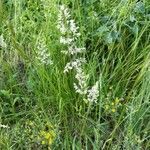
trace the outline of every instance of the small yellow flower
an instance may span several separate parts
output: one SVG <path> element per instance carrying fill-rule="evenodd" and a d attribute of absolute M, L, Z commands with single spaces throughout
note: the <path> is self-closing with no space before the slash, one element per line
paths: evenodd
<path fill-rule="evenodd" d="M 41 142 L 43 146 L 44 144 L 45 146 L 46 142 L 44 140 Z"/>
<path fill-rule="evenodd" d="M 53 142 L 54 141 L 50 138 L 48 141 L 48 145 L 51 145 Z"/>
<path fill-rule="evenodd" d="M 113 103 L 115 102 L 110 103 L 112 104 L 112 106 L 116 105 Z"/>
<path fill-rule="evenodd" d="M 116 109 L 114 108 L 113 107 L 112 112 L 116 112 Z"/>
<path fill-rule="evenodd" d="M 109 105 L 105 105 L 105 109 L 108 110 L 109 109 Z"/>
<path fill-rule="evenodd" d="M 41 131 L 40 134 L 40 138 L 43 139 L 42 142 L 42 144 L 46 144 L 47 143 L 49 145 L 51 145 L 53 142 L 56 135 L 54 131 L 52 130 L 48 131 Z"/>
<path fill-rule="evenodd" d="M 38 141 L 40 141 L 42 145 L 49 145 L 50 146 L 53 142 L 55 138 L 56 134 L 54 131 L 54 126 L 49 122 L 47 122 L 44 127 L 43 130 L 40 131 L 38 137 Z"/>
<path fill-rule="evenodd" d="M 50 133 L 46 133 L 45 135 L 45 139 L 47 139 L 51 138 L 51 137 Z"/>
<path fill-rule="evenodd" d="M 115 100 L 115 103 L 118 104 L 119 103 L 119 99 L 118 96 Z"/>

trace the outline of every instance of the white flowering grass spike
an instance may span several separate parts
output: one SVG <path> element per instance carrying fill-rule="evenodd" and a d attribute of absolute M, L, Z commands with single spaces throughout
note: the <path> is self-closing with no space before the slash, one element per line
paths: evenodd
<path fill-rule="evenodd" d="M 37 53 L 37 60 L 38 60 L 40 65 L 43 64 L 48 65 L 52 65 L 53 63 L 53 61 L 51 59 L 50 53 L 49 53 L 46 45 L 44 41 L 45 40 L 40 40 L 38 44 L 37 49 L 38 50 Z"/>
<path fill-rule="evenodd" d="M 6 48 L 7 46 L 7 45 L 4 39 L 3 35 L 0 35 L 0 45 L 2 48 Z"/>
<path fill-rule="evenodd" d="M 65 46 L 65 44 L 70 45 L 72 43 L 73 39 L 71 38 L 60 37 L 60 43 L 64 44 Z"/>
<path fill-rule="evenodd" d="M 78 48 L 74 45 L 70 45 L 72 46 L 68 47 L 68 53 L 72 54 L 71 55 L 79 53 L 83 53 L 85 50 L 85 48 Z"/>
<path fill-rule="evenodd" d="M 62 34 L 66 34 L 67 30 L 67 23 L 66 25 L 65 20 L 68 20 L 70 17 L 69 11 L 67 7 L 64 6 L 66 5 L 61 5 L 60 8 L 58 18 L 58 25 L 57 26 L 61 33 Z"/>
<path fill-rule="evenodd" d="M 61 5 L 60 8 L 58 18 L 58 23 L 57 27 L 60 31 L 61 35 L 60 39 L 60 43 L 65 45 L 68 46 L 68 50 L 64 51 L 60 51 L 65 54 L 72 55 L 79 53 L 83 53 L 85 50 L 85 48 L 79 48 L 76 46 L 76 42 L 77 38 L 81 35 L 80 34 L 78 31 L 79 27 L 77 26 L 76 25 L 75 20 L 71 19 L 71 16 L 69 10 L 65 5 Z"/>
<path fill-rule="evenodd" d="M 88 75 L 85 74 L 81 67 L 77 67 L 79 68 L 76 68 L 76 73 L 75 78 L 77 79 L 78 85 L 75 83 L 74 82 L 74 87 L 77 93 L 81 94 L 82 95 L 86 95 L 87 93 L 87 85 Z"/>
<path fill-rule="evenodd" d="M 0 124 L 0 128 L 10 128 L 6 125 Z"/>
<path fill-rule="evenodd" d="M 86 62 L 85 58 L 80 58 L 76 59 L 66 64 L 64 71 L 64 73 L 69 72 L 69 70 L 72 70 L 74 68 L 77 72 L 77 70 L 82 68 L 80 67 L 84 64 L 82 63 L 86 63 Z"/>
<path fill-rule="evenodd" d="M 99 85 L 98 80 L 95 85 L 90 89 L 89 89 L 87 93 L 88 93 L 87 98 L 88 101 L 91 102 L 97 102 L 99 95 Z"/>
<path fill-rule="evenodd" d="M 75 91 L 81 95 L 85 95 L 83 96 L 88 98 L 86 99 L 90 102 L 96 102 L 98 98 L 99 94 L 98 86 L 98 82 L 90 89 L 89 90 L 87 82 L 88 84 L 89 75 L 86 74 L 83 69 L 83 66 L 86 62 L 85 57 L 78 57 L 77 53 L 82 53 L 86 51 L 86 49 L 82 47 L 77 47 L 77 45 L 76 43 L 80 34 L 78 31 L 79 29 L 75 22 L 71 17 L 69 10 L 65 5 L 61 5 L 60 8 L 58 18 L 58 26 L 57 26 L 60 31 L 61 35 L 60 39 L 60 43 L 67 47 L 68 48 L 64 51 L 60 51 L 65 54 L 70 56 L 72 60 L 66 64 L 65 68 L 64 69 L 64 73 L 68 73 L 69 71 L 74 70 L 75 72 L 75 77 L 76 81 L 74 83 L 74 87 Z M 73 55 L 73 59 L 72 57 Z"/>
<path fill-rule="evenodd" d="M 88 75 L 85 74 L 82 68 L 82 65 L 86 62 L 85 58 L 80 58 L 76 59 L 66 64 L 64 71 L 64 73 L 70 72 L 68 71 L 74 69 L 76 74 L 75 77 L 77 81 L 77 83 L 74 83 L 74 88 L 76 91 L 78 93 L 83 95 L 84 93 L 84 96 L 87 92 L 87 85 Z"/>

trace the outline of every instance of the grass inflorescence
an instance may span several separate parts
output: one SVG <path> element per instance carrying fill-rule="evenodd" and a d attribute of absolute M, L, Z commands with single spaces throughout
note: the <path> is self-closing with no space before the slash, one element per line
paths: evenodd
<path fill-rule="evenodd" d="M 136 149 L 150 150 L 150 125 L 149 121 L 150 115 L 150 15 L 150 2 L 146 0 L 141 1 L 131 0 L 63 0 L 0 0 L 0 149 L 5 150 L 35 149 L 40 150 L 44 149 L 87 150 L 118 150 L 122 149 L 129 150 Z"/>

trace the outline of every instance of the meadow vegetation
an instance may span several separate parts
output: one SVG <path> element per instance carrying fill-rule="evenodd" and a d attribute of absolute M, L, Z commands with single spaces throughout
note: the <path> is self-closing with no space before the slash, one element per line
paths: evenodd
<path fill-rule="evenodd" d="M 141 1 L 135 0 L 0 0 L 0 150 L 44 150 L 48 149 L 57 150 L 62 149 L 69 150 L 150 150 L 150 46 L 150 0 L 145 0 Z"/>

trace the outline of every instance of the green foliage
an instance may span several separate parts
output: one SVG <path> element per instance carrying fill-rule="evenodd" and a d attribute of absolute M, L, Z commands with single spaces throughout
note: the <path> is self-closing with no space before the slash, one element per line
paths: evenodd
<path fill-rule="evenodd" d="M 2 35 L 7 47 L 3 47 L 0 40 L 0 149 L 4 150 L 37 149 L 61 149 L 72 150 L 90 149 L 99 150 L 112 149 L 116 150 L 123 149 L 128 150 L 137 149 L 142 149 L 146 150 L 150 149 L 150 125 L 149 121 L 150 113 L 150 36 L 150 2 L 147 0 L 143 1 L 129 0 L 48 0 L 0 0 L 0 36 Z M 100 85 L 99 90 L 100 94 L 97 103 L 90 103 L 81 96 L 76 93 L 73 87 L 75 79 L 74 72 L 67 74 L 63 73 L 65 65 L 71 59 L 60 52 L 68 47 L 60 45 L 60 33 L 57 27 L 59 7 L 60 4 L 64 4 L 70 9 L 71 17 L 75 20 L 81 34 L 77 43 L 78 46 L 83 46 L 86 48 L 85 57 L 87 62 L 84 69 L 89 76 L 88 84 L 92 85 L 98 80 Z M 41 64 L 37 61 L 38 53 L 38 45 L 40 40 L 43 40 L 46 48 L 53 62 L 52 65 Z"/>

